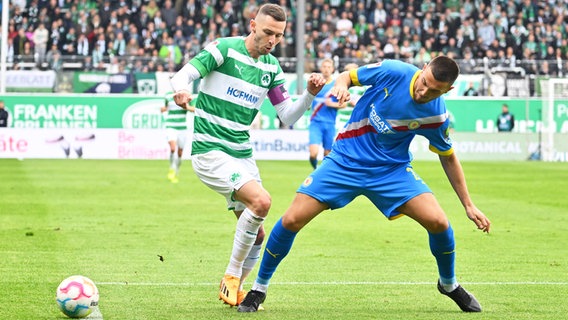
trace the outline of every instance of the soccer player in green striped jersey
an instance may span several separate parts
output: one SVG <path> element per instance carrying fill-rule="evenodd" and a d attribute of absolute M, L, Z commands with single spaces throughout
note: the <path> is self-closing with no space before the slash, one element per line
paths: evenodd
<path fill-rule="evenodd" d="M 179 182 L 178 175 L 185 146 L 188 138 L 193 133 L 193 114 L 195 107 L 189 104 L 187 104 L 182 107 L 177 105 L 173 98 L 174 92 L 170 92 L 165 95 L 164 105 L 161 109 L 162 112 L 166 112 L 165 119 L 165 124 L 167 139 L 170 150 L 168 179 L 173 183 Z"/>
<path fill-rule="evenodd" d="M 253 156 L 253 146 L 249 139 L 250 127 L 264 100 L 268 98 L 282 121 L 287 124 L 294 124 L 310 106 L 315 96 L 325 84 L 325 80 L 321 74 L 311 74 L 308 80 L 307 89 L 293 102 L 284 86 L 284 75 L 277 59 L 270 53 L 282 39 L 286 25 L 286 12 L 279 6 L 271 3 L 261 6 L 255 18 L 250 21 L 250 33 L 245 37 L 220 38 L 209 44 L 172 77 L 171 82 L 175 92 L 174 99 L 179 106 L 191 101 L 190 86 L 194 80 L 201 78 L 200 90 L 197 98 L 194 122 L 194 134 L 192 146 L 192 165 L 196 174 L 204 184 L 225 197 L 228 209 L 234 211 L 237 221 L 231 257 L 220 286 L 219 298 L 231 306 L 238 305 L 246 295 L 242 288 L 243 282 L 258 260 L 265 232 L 262 225 L 271 205 L 271 196 L 262 186 L 259 171 Z"/>

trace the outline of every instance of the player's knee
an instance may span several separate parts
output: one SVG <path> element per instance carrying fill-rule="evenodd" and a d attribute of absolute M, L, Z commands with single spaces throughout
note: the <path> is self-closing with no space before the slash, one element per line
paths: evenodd
<path fill-rule="evenodd" d="M 297 232 L 301 230 L 305 225 L 307 222 L 302 219 L 300 219 L 294 215 L 286 214 L 282 217 L 282 226 L 286 229 L 293 232 Z"/>
<path fill-rule="evenodd" d="M 262 217 L 266 217 L 271 206 L 271 198 L 269 194 L 265 194 L 256 198 L 252 203 L 252 208 L 250 208 L 255 214 Z"/>
<path fill-rule="evenodd" d="M 433 220 L 428 222 L 427 228 L 429 232 L 434 233 L 440 233 L 445 231 L 449 227 L 449 223 L 447 219 L 445 217 L 441 217 L 441 218 Z"/>
<path fill-rule="evenodd" d="M 265 236 L 265 231 L 263 226 L 261 226 L 257 234 L 256 240 L 255 241 L 255 245 L 259 245 L 263 243 Z"/>

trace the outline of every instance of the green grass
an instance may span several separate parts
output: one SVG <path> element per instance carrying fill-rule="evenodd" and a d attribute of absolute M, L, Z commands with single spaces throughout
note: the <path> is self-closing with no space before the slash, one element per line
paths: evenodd
<path fill-rule="evenodd" d="M 560 163 L 524 162 L 467 162 L 463 164 L 473 199 L 493 222 L 491 235 L 481 234 L 467 218 L 437 162 L 418 162 L 414 167 L 435 193 L 453 224 L 457 243 L 457 274 L 461 283 L 479 299 L 485 311 L 480 314 L 464 314 L 446 297 L 441 296 L 434 287 L 437 276 L 435 262 L 429 251 L 426 232 L 408 217 L 389 222 L 365 198 L 359 198 L 345 208 L 320 215 L 300 233 L 291 252 L 275 274 L 265 305 L 266 311 L 255 314 L 241 314 L 221 304 L 216 298 L 219 281 L 225 269 L 231 248 L 236 219 L 225 209 L 224 200 L 199 182 L 191 171 L 190 163 L 185 161 L 179 185 L 173 185 L 166 179 L 167 161 L 23 160 L 0 160 L 0 319 L 64 319 L 55 303 L 55 289 L 60 281 L 73 273 L 88 276 L 99 285 L 100 307 L 105 319 L 444 319 L 562 319 L 568 312 L 568 251 L 568 165 Z M 297 187 L 310 171 L 308 162 L 260 161 L 265 186 L 273 196 L 273 206 L 266 223 L 268 231 L 290 203 Z"/>

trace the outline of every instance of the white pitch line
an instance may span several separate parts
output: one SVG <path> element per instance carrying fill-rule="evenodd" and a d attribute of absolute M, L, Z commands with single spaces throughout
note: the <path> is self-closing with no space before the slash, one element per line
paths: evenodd
<path fill-rule="evenodd" d="M 311 286 L 332 286 L 355 285 L 410 285 L 408 286 L 417 285 L 432 285 L 432 282 L 396 282 L 392 281 L 378 282 L 358 282 L 346 281 L 344 282 L 271 282 L 272 285 Z M 169 283 L 133 282 L 97 282 L 97 284 L 106 285 L 142 286 L 161 286 L 184 287 L 209 286 L 218 286 L 218 283 Z M 519 282 L 514 281 L 512 282 L 460 282 L 460 284 L 469 285 L 541 285 L 564 286 L 568 285 L 568 282 L 531 281 Z"/>

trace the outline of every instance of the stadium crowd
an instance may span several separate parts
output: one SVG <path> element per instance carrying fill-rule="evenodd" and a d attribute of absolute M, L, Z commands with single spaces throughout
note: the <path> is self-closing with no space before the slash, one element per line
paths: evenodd
<path fill-rule="evenodd" d="M 305 45 L 306 72 L 316 70 L 315 62 L 324 58 L 334 58 L 340 66 L 353 62 L 361 64 L 388 58 L 399 59 L 421 66 L 441 52 L 458 60 L 463 73 L 480 73 L 486 68 L 521 68 L 528 74 L 560 76 L 568 74 L 568 0 L 383 0 L 306 0 Z M 248 0 L 14 0 L 10 3 L 7 59 L 11 69 L 47 69 L 104 70 L 111 73 L 132 72 L 175 71 L 215 38 L 247 34 L 250 21 L 261 3 L 273 2 L 285 7 L 289 17 L 284 39 L 272 54 L 280 58 L 285 71 L 294 73 L 296 45 L 296 0 L 269 1 Z"/>

